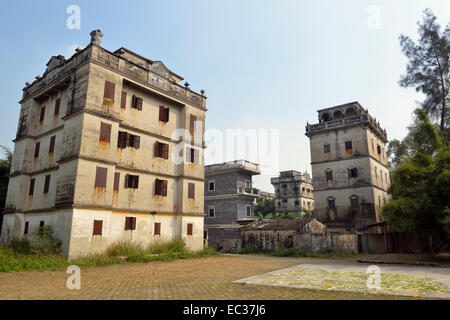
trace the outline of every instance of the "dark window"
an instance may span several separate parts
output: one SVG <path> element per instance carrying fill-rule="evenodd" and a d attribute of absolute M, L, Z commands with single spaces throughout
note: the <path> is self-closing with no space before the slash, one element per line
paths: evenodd
<path fill-rule="evenodd" d="M 139 180 L 139 176 L 137 175 L 131 175 L 127 174 L 125 177 L 125 188 L 138 188 Z"/>
<path fill-rule="evenodd" d="M 125 230 L 135 230 L 136 228 L 136 217 L 126 217 L 125 222 Z"/>
<path fill-rule="evenodd" d="M 193 183 L 188 183 L 188 198 L 196 199 L 195 198 L 195 184 Z"/>
<path fill-rule="evenodd" d="M 111 124 L 109 124 L 101 122 L 100 132 L 100 136 L 99 140 L 105 142 L 110 142 L 111 130 Z"/>
<path fill-rule="evenodd" d="M 351 178 L 357 177 L 358 173 L 357 172 L 357 168 L 350 168 L 352 169 L 348 169 L 348 177 Z"/>
<path fill-rule="evenodd" d="M 285 203 L 289 200 L 286 199 L 282 199 L 282 202 Z"/>
<path fill-rule="evenodd" d="M 209 217 L 215 217 L 215 209 L 216 208 L 213 207 L 209 208 Z"/>
<path fill-rule="evenodd" d="M 127 93 L 123 91 L 122 92 L 121 99 L 121 103 L 120 107 L 122 108 L 126 108 L 126 101 Z"/>
<path fill-rule="evenodd" d="M 28 233 L 29 226 L 29 222 L 27 221 L 25 222 L 24 235 L 27 235 Z"/>
<path fill-rule="evenodd" d="M 47 107 L 43 106 L 40 111 L 40 117 L 39 121 L 42 122 L 44 120 L 45 114 L 45 108 Z"/>
<path fill-rule="evenodd" d="M 332 170 L 328 170 L 325 172 L 326 178 L 327 183 L 329 181 L 333 181 L 333 175 Z"/>
<path fill-rule="evenodd" d="M 44 193 L 48 193 L 49 192 L 50 180 L 51 175 L 46 175 L 45 178 L 44 189 Z"/>
<path fill-rule="evenodd" d="M 156 179 L 155 184 L 155 195 L 167 196 L 167 180 L 164 180 Z"/>
<path fill-rule="evenodd" d="M 37 142 L 35 145 L 35 147 L 34 158 L 38 158 L 40 149 L 40 142 Z"/>
<path fill-rule="evenodd" d="M 278 202 L 278 206 L 280 207 L 281 206 L 281 202 Z"/>
<path fill-rule="evenodd" d="M 187 226 L 187 235 L 193 235 L 193 225 L 192 223 L 188 223 Z"/>
<path fill-rule="evenodd" d="M 33 195 L 34 193 L 35 180 L 33 177 L 30 181 L 29 190 L 29 195 Z"/>
<path fill-rule="evenodd" d="M 132 99 L 132 103 L 131 107 L 136 109 L 138 110 L 142 110 L 143 99 L 134 95 L 133 95 Z"/>
<path fill-rule="evenodd" d="M 307 192 L 308 193 L 312 190 L 308 189 L 306 190 Z"/>
<path fill-rule="evenodd" d="M 305 192 L 305 187 L 304 188 L 303 186 L 302 191 Z"/>
<path fill-rule="evenodd" d="M 106 188 L 107 174 L 107 168 L 97 166 L 96 168 L 95 187 L 97 187 Z"/>
<path fill-rule="evenodd" d="M 377 153 L 380 154 L 381 154 L 381 149 L 380 145 L 377 145 Z"/>
<path fill-rule="evenodd" d="M 352 150 L 352 141 L 345 141 L 345 150 Z"/>
<path fill-rule="evenodd" d="M 53 153 L 54 151 L 55 142 L 56 136 L 52 136 L 50 139 L 49 149 L 49 153 Z"/>
<path fill-rule="evenodd" d="M 128 146 L 137 149 L 141 148 L 140 147 L 140 136 L 133 135 L 123 131 L 119 131 L 118 138 L 118 148 L 125 148 Z"/>
<path fill-rule="evenodd" d="M 335 208 L 335 199 L 333 198 L 329 198 L 328 201 L 328 208 L 332 209 Z"/>
<path fill-rule="evenodd" d="M 208 190 L 210 191 L 214 191 L 215 189 L 215 183 L 214 181 L 210 181 L 209 183 L 209 187 Z"/>
<path fill-rule="evenodd" d="M 188 147 L 186 149 L 186 162 L 195 163 L 199 163 L 199 150 Z"/>
<path fill-rule="evenodd" d="M 295 206 L 299 206 L 299 201 L 297 199 L 295 202 Z"/>
<path fill-rule="evenodd" d="M 160 235 L 161 233 L 161 223 L 154 223 L 154 235 Z"/>
<path fill-rule="evenodd" d="M 60 100 L 62 99 L 58 98 L 55 102 L 54 115 L 58 115 L 59 114 L 60 106 Z"/>
<path fill-rule="evenodd" d="M 118 148 L 126 148 L 128 139 L 128 133 L 123 131 L 119 131 L 118 136 Z"/>
<path fill-rule="evenodd" d="M 120 175 L 119 171 L 118 173 L 117 171 L 114 175 L 114 185 L 113 190 L 115 191 L 119 191 Z"/>
<path fill-rule="evenodd" d="M 197 119 L 197 117 L 196 116 L 191 114 L 190 117 L 190 129 L 191 131 L 195 130 L 195 123 Z"/>
<path fill-rule="evenodd" d="M 161 143 L 157 141 L 155 144 L 155 156 L 158 157 L 166 159 L 168 159 L 168 151 L 169 145 L 167 144 Z"/>
<path fill-rule="evenodd" d="M 112 102 L 114 101 L 115 89 L 115 84 L 108 81 L 105 81 L 104 94 L 104 98 L 110 100 L 110 102 Z"/>
<path fill-rule="evenodd" d="M 44 221 L 40 221 L 39 228 L 39 234 L 42 235 L 44 231 Z"/>
<path fill-rule="evenodd" d="M 159 109 L 159 121 L 166 122 L 170 121 L 169 120 L 169 109 L 168 107 L 160 106 Z"/>
<path fill-rule="evenodd" d="M 93 231 L 93 235 L 102 235 L 102 230 L 103 220 L 94 220 Z"/>
<path fill-rule="evenodd" d="M 246 214 L 247 216 L 251 216 L 251 207 L 252 206 L 248 205 L 246 207 Z"/>
<path fill-rule="evenodd" d="M 324 150 L 324 153 L 330 153 L 330 144 L 327 144 L 323 146 Z"/>

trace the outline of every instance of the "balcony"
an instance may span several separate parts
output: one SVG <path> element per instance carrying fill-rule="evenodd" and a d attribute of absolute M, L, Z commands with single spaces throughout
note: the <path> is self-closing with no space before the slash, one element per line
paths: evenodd
<path fill-rule="evenodd" d="M 382 128 L 376 120 L 367 114 L 359 114 L 361 115 L 351 117 L 321 122 L 316 124 L 308 124 L 306 127 L 306 135 L 309 136 L 315 132 L 324 131 L 331 129 L 335 129 L 340 127 L 344 127 L 358 123 L 364 124 L 368 124 L 381 138 L 387 142 L 387 135 L 386 130 Z"/>
<path fill-rule="evenodd" d="M 257 197 L 261 196 L 260 195 L 260 190 L 256 188 L 238 188 L 237 191 L 238 194 L 247 195 Z"/>

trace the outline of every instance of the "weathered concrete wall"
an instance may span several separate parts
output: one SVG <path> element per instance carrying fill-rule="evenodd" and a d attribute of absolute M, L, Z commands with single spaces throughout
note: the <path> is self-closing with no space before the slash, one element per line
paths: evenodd
<path fill-rule="evenodd" d="M 353 252 L 357 253 L 358 251 L 358 244 L 357 235 L 355 234 L 330 234 L 329 232 L 327 241 L 328 243 L 328 248 L 333 248 L 337 250 L 339 252 L 349 252 L 349 253 Z"/>
<path fill-rule="evenodd" d="M 294 236 L 294 230 L 252 230 L 243 232 L 243 247 L 254 247 L 260 250 L 267 250 L 274 251 L 280 248 L 293 248 L 294 244 L 293 240 Z"/>
<path fill-rule="evenodd" d="M 236 251 L 242 248 L 242 238 L 241 233 L 239 228 L 207 228 L 208 236 L 208 247 L 217 249 L 223 252 L 231 252 Z"/>
<path fill-rule="evenodd" d="M 327 243 L 327 239 L 326 235 L 313 234 L 309 233 L 294 233 L 293 238 L 293 246 L 296 250 L 306 252 L 321 253 L 325 253 L 328 247 Z"/>

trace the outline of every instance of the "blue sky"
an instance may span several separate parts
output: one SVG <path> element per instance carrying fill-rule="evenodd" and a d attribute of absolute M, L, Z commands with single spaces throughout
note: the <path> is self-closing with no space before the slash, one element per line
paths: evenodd
<path fill-rule="evenodd" d="M 389 138 L 403 138 L 411 121 L 411 113 L 421 96 L 413 90 L 398 87 L 399 76 L 405 71 L 406 59 L 401 53 L 398 38 L 401 33 L 416 38 L 418 21 L 427 6 L 433 10 L 442 26 L 450 22 L 450 0 L 424 0 L 366 1 L 362 0 L 280 1 L 249 0 L 233 1 L 194 0 L 186 1 L 56 1 L 12 1 L 4 3 L 0 15 L 2 36 L 0 93 L 2 97 L 0 104 L 0 144 L 12 147 L 12 141 L 16 132 L 22 89 L 26 81 L 32 81 L 37 74 L 42 74 L 50 57 L 59 54 L 69 57 L 77 45 L 86 46 L 89 41 L 89 31 L 100 28 L 104 35 L 101 45 L 111 51 L 123 46 L 154 60 L 161 60 L 171 69 L 188 80 L 193 90 L 205 89 L 208 97 L 207 129 L 263 128 L 280 130 L 280 170 L 293 169 L 310 172 L 309 142 L 304 133 L 306 122 L 317 123 L 316 109 L 358 100 L 387 130 Z M 72 30 L 66 27 L 68 5 L 78 5 L 81 10 L 81 28 Z M 267 174 L 255 178 L 255 185 L 269 191 L 273 191 Z M 369 28 L 367 23 L 371 21 L 373 5 L 379 9 L 379 28 Z"/>

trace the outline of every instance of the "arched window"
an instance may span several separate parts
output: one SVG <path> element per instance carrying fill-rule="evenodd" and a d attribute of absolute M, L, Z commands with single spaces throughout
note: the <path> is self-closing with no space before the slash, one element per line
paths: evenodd
<path fill-rule="evenodd" d="M 326 181 L 327 183 L 332 182 L 333 182 L 333 174 L 332 170 L 328 168 L 325 172 Z"/>
<path fill-rule="evenodd" d="M 351 107 L 347 108 L 345 112 L 345 115 L 348 119 L 348 117 L 352 117 L 357 115 L 355 108 Z"/>
<path fill-rule="evenodd" d="M 334 110 L 333 117 L 335 119 L 339 119 L 343 118 L 343 114 L 340 110 L 336 110 L 335 112 Z"/>
<path fill-rule="evenodd" d="M 328 206 L 327 210 L 329 218 L 333 221 L 336 219 L 336 215 L 335 198 L 331 196 L 327 198 Z"/>
<path fill-rule="evenodd" d="M 354 195 L 353 194 L 350 198 L 350 201 L 352 214 L 357 214 L 359 210 L 359 200 L 358 196 Z"/>
<path fill-rule="evenodd" d="M 325 121 L 329 121 L 330 119 L 330 115 L 327 113 L 323 113 L 322 116 L 322 120 Z"/>

